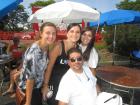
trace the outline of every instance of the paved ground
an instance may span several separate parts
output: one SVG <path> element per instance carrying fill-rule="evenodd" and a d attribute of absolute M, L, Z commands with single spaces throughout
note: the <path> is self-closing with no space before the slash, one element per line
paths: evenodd
<path fill-rule="evenodd" d="M 7 88 L 9 85 L 8 81 L 6 84 L 5 82 L 3 88 L 0 92 L 0 105 L 17 105 L 15 103 L 15 99 L 14 98 L 10 98 L 10 96 L 2 96 L 2 92 L 4 92 Z"/>
<path fill-rule="evenodd" d="M 15 99 L 8 98 L 10 97 L 8 96 L 4 96 L 6 97 L 0 96 L 0 105 L 17 105 L 15 103 Z"/>

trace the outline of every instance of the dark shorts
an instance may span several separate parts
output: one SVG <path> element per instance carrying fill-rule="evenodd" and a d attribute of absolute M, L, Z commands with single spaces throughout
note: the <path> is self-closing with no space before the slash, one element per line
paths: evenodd
<path fill-rule="evenodd" d="M 41 89 L 33 89 L 31 103 L 31 105 L 42 105 L 42 96 Z M 24 89 L 23 91 L 25 92 Z"/>

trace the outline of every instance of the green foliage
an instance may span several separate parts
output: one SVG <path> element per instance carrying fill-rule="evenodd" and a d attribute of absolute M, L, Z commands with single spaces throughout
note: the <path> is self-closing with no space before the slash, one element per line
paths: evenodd
<path fill-rule="evenodd" d="M 114 27 L 112 26 L 105 26 L 104 29 L 106 32 L 107 33 L 103 33 L 104 39 L 107 45 L 108 50 L 111 52 L 113 51 L 112 45 L 113 41 L 114 29 Z"/>
<path fill-rule="evenodd" d="M 5 16 L 0 22 L 0 29 L 4 31 L 23 31 L 24 29 L 24 27 L 28 27 L 29 25 L 27 22 L 27 18 L 29 17 L 27 13 L 24 9 L 25 9 L 23 5 L 18 5 L 18 7 L 14 10 L 8 13 L 9 14 Z"/>
<path fill-rule="evenodd" d="M 49 0 L 47 1 L 37 1 L 33 3 L 29 4 L 32 6 L 30 7 L 35 6 L 45 6 L 49 5 L 53 3 L 55 3 L 55 1 L 53 0 Z"/>
<path fill-rule="evenodd" d="M 23 5 L 18 5 L 17 9 L 23 10 L 24 12 L 24 8 L 25 9 Z"/>
<path fill-rule="evenodd" d="M 96 42 L 94 47 L 98 50 L 105 49 L 109 47 L 105 44 L 99 44 L 97 43 L 96 45 Z"/>
<path fill-rule="evenodd" d="M 117 53 L 125 56 L 129 55 L 129 53 L 131 50 L 138 49 L 140 48 L 140 26 L 135 24 L 125 25 L 127 24 L 123 24 L 121 25 L 115 25 L 117 26 L 116 33 L 116 42 L 115 53 Z M 116 26 L 108 26 L 106 27 L 105 28 L 106 32 L 107 32 L 104 36 L 105 42 L 106 40 L 107 45 L 111 45 L 108 47 L 109 51 L 111 51 L 112 53 L 113 47 L 112 42 L 113 44 L 114 28 Z"/>
<path fill-rule="evenodd" d="M 133 1 L 127 0 L 123 0 L 125 1 L 119 2 L 121 3 L 116 5 L 118 9 L 122 9 L 133 10 L 140 11 L 140 0 Z"/>
<path fill-rule="evenodd" d="M 116 25 L 117 26 L 116 33 L 116 42 L 115 53 L 117 53 L 124 56 L 129 56 L 129 52 L 134 49 L 140 49 L 140 25 L 138 24 L 123 24 L 119 25 Z M 117 8 L 120 9 L 124 9 L 131 10 L 140 11 L 140 0 L 133 1 L 127 0 L 123 0 L 125 1 L 120 2 L 120 4 L 117 4 Z M 113 41 L 114 29 L 115 25 L 112 26 L 105 26 L 105 28 L 104 28 L 106 32 L 104 35 L 104 38 L 106 42 L 109 47 L 108 46 L 109 51 L 111 51 L 112 53 L 113 47 Z"/>

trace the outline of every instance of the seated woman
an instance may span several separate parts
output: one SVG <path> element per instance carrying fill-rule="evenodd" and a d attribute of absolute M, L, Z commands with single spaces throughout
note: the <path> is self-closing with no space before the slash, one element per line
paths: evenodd
<path fill-rule="evenodd" d="M 26 48 L 25 49 L 25 45 L 24 47 L 20 42 L 20 41 L 19 37 L 14 37 L 13 40 L 13 44 L 9 46 L 8 51 L 7 52 L 11 54 L 14 59 L 14 62 L 13 60 L 12 65 L 15 65 L 17 68 L 19 66 L 22 60 L 22 57 Z"/>
<path fill-rule="evenodd" d="M 11 98 L 14 98 L 15 96 L 15 90 L 18 79 L 21 72 L 22 63 L 20 66 L 14 69 L 10 72 L 10 84 L 8 89 L 3 93 L 2 94 L 3 96 L 10 95 Z"/>

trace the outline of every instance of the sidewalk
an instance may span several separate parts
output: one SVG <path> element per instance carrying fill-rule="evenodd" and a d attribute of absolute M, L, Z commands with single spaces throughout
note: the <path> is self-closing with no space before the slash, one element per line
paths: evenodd
<path fill-rule="evenodd" d="M 1 96 L 0 94 L 0 105 L 16 105 L 15 100 L 16 99 L 13 99 L 8 96 Z"/>
<path fill-rule="evenodd" d="M 2 89 L 1 91 L 0 89 L 0 105 L 17 105 L 15 103 L 15 99 L 11 98 L 8 96 L 2 96 L 2 93 L 8 88 L 9 84 L 9 82 L 4 82 Z M 1 80 L 3 76 L 2 75 L 2 70 L 0 70 L 0 82 L 1 84 Z"/>

